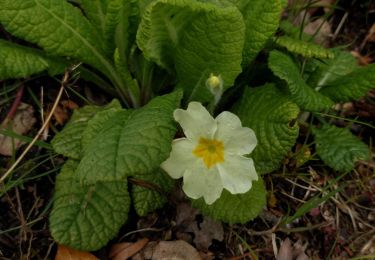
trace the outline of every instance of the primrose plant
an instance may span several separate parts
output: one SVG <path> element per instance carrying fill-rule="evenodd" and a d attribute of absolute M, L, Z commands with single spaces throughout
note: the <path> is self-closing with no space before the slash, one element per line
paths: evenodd
<path fill-rule="evenodd" d="M 279 169 L 281 163 L 296 143 L 300 124 L 307 125 L 314 137 L 317 154 L 329 166 L 338 171 L 350 171 L 357 160 L 368 158 L 368 147 L 345 129 L 332 126 L 325 118 L 335 112 L 331 109 L 335 103 L 358 99 L 375 85 L 375 67 L 371 65 L 361 69 L 350 54 L 339 50 L 322 48 L 288 22 L 279 22 L 286 0 L 84 0 L 76 1 L 54 0 L 0 0 L 0 23 L 13 37 L 0 40 L 0 79 L 27 77 L 47 71 L 51 75 L 56 75 L 72 64 L 78 64 L 81 77 L 95 83 L 117 99 L 104 106 L 86 106 L 75 110 L 69 122 L 52 140 L 53 149 L 67 159 L 56 179 L 54 202 L 50 217 L 50 229 L 53 237 L 59 243 L 83 250 L 98 250 L 114 237 L 127 220 L 131 204 L 138 215 L 143 216 L 165 205 L 175 179 L 183 178 L 183 190 L 194 206 L 215 219 L 230 223 L 244 223 L 255 218 L 266 204 L 266 192 L 261 176 Z M 322 122 L 317 126 L 306 123 L 305 116 Z M 175 139 L 178 122 L 185 136 Z M 19 44 L 16 36 L 34 45 Z"/>

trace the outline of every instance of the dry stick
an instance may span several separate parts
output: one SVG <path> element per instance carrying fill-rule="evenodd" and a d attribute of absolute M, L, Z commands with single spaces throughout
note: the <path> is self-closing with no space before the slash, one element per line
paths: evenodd
<path fill-rule="evenodd" d="M 4 122 L 7 122 L 9 120 L 13 119 L 13 118 L 16 113 L 18 107 L 21 102 L 21 101 L 23 94 L 24 90 L 24 86 L 22 83 L 21 85 L 17 92 L 16 97 L 6 117 L 6 120 Z M 4 123 L 5 126 L 6 123 Z"/>
<path fill-rule="evenodd" d="M 34 138 L 29 144 L 23 152 L 16 161 L 7 171 L 0 179 L 0 184 L 4 182 L 4 181 L 12 172 L 18 165 L 38 139 L 48 125 L 57 107 L 60 100 L 66 83 L 67 83 L 69 77 L 69 73 L 70 72 L 66 71 L 63 78 L 60 89 L 57 96 L 52 108 L 47 118 L 42 126 Z"/>

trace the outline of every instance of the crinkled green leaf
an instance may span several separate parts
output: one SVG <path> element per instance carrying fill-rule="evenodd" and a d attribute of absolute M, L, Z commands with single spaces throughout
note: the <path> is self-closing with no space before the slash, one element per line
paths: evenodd
<path fill-rule="evenodd" d="M 131 13 L 131 2 L 127 0 L 113 0 L 109 2 L 107 12 L 105 19 L 105 23 L 104 34 L 111 55 L 113 55 L 116 46 L 119 50 L 121 55 L 127 56 L 128 52 L 129 44 L 129 17 Z M 128 59 L 124 59 L 125 61 Z"/>
<path fill-rule="evenodd" d="M 75 176 L 75 172 L 78 162 L 73 160 L 68 160 L 57 177 L 55 191 L 53 207 L 49 219 L 51 233 L 54 239 L 60 244 L 66 245 L 73 248 L 86 251 L 91 251 L 99 249 L 107 244 L 109 240 L 116 236 L 119 229 L 126 222 L 130 205 L 130 196 L 128 193 L 126 180 L 113 182 L 98 182 L 92 185 L 86 185 L 81 183 Z"/>
<path fill-rule="evenodd" d="M 130 114 L 130 111 L 127 112 L 117 107 L 116 108 L 112 108 L 97 112 L 86 124 L 86 126 L 82 134 L 81 140 L 81 144 L 82 154 L 86 154 L 88 151 L 90 143 L 99 141 L 98 140 L 98 136 L 102 130 L 108 126 L 108 122 L 112 122 L 114 118 L 116 118 L 120 113 L 125 114 L 127 113 Z"/>
<path fill-rule="evenodd" d="M 134 103 L 134 104 L 138 105 L 138 102 L 137 97 L 141 97 L 140 88 L 138 82 L 136 78 L 133 78 L 132 74 L 130 72 L 128 64 L 128 48 L 127 50 L 125 45 L 121 49 L 121 50 L 116 48 L 114 54 L 114 60 L 115 66 L 117 70 L 121 76 L 126 85 L 129 90 L 132 99 Z M 142 72 L 137 72 L 140 73 Z"/>
<path fill-rule="evenodd" d="M 81 108 L 74 111 L 72 116 L 69 122 L 65 126 L 62 131 L 55 135 L 51 143 L 55 151 L 56 152 L 70 158 L 77 159 L 81 159 L 81 144 L 82 134 L 86 127 L 88 122 L 94 115 L 100 111 L 113 108 L 120 109 L 121 107 L 120 103 L 116 100 L 114 100 L 106 106 L 102 107 L 98 106 L 86 106 Z"/>
<path fill-rule="evenodd" d="M 157 209 L 162 207 L 167 201 L 167 196 L 173 187 L 174 182 L 165 172 L 160 169 L 158 169 L 150 173 L 135 176 L 137 183 L 133 183 L 132 188 L 132 198 L 134 207 L 136 211 L 139 216 L 144 216 L 153 211 Z"/>
<path fill-rule="evenodd" d="M 299 111 L 298 106 L 292 102 L 274 86 L 270 84 L 258 88 L 246 89 L 240 100 L 235 106 L 233 110 L 241 119 L 243 126 L 249 127 L 254 130 L 258 141 L 256 148 L 250 155 L 254 159 L 254 164 L 258 173 L 268 173 L 280 167 L 281 162 L 290 149 L 294 146 L 299 131 L 299 127 L 296 121 Z"/>
<path fill-rule="evenodd" d="M 192 205 L 197 208 L 200 209 L 203 214 L 208 215 L 214 219 L 222 221 L 233 224 L 234 223 L 245 223 L 257 217 L 260 213 L 263 208 L 266 204 L 266 192 L 264 187 L 263 180 L 259 177 L 259 181 L 252 181 L 252 188 L 247 193 L 234 195 L 224 189 L 219 199 L 215 201 L 212 205 L 208 205 L 204 202 L 203 198 L 196 200 L 192 200 Z"/>
<path fill-rule="evenodd" d="M 113 69 L 104 52 L 104 42 L 96 29 L 82 14 L 80 10 L 66 1 L 58 0 L 0 0 L 0 23 L 4 26 L 6 30 L 18 37 L 37 44 L 48 52 L 54 55 L 70 57 L 88 64 L 98 69 L 108 73 L 108 76 L 114 77 Z"/>
<path fill-rule="evenodd" d="M 88 146 L 77 170 L 77 174 L 81 180 L 91 183 L 98 181 L 108 181 L 121 180 L 127 177 L 150 173 L 159 167 L 160 163 L 168 157 L 171 147 L 171 143 L 176 130 L 175 123 L 173 119 L 173 112 L 178 106 L 181 96 L 181 92 L 174 92 L 174 93 L 156 98 L 151 101 L 145 107 L 131 111 L 120 111 L 106 122 L 106 126 L 98 133 L 96 137 Z"/>
<path fill-rule="evenodd" d="M 277 30 L 283 9 L 283 6 L 280 0 L 270 0 L 266 1 L 262 0 L 252 0 L 241 11 L 245 20 L 246 28 L 246 37 L 245 44 L 243 52 L 243 64 L 244 66 L 248 65 L 255 59 L 257 55 L 262 49 L 268 40 Z"/>
<path fill-rule="evenodd" d="M 252 0 L 199 0 L 197 1 L 204 2 L 208 2 L 222 7 L 235 6 L 241 11 L 242 11 L 242 9 L 246 7 Z"/>
<path fill-rule="evenodd" d="M 54 69 L 59 61 L 58 59 L 54 60 L 52 57 L 48 57 L 40 51 L 32 48 L 26 47 L 0 39 L 0 59 L 2 63 L 0 67 L 0 79 L 17 78 L 24 78 L 41 72 L 45 70 L 51 69 L 52 74 L 56 74 Z M 63 70 L 63 67 L 59 66 L 59 71 Z"/>
<path fill-rule="evenodd" d="M 352 135 L 348 129 L 340 128 L 330 125 L 324 125 L 321 129 L 313 128 L 313 133 L 315 137 L 316 146 L 316 150 L 318 154 L 324 162 L 326 164 L 336 170 L 343 172 L 352 170 L 356 161 L 361 160 L 369 160 L 369 148 L 362 142 L 356 137 Z"/>
<path fill-rule="evenodd" d="M 308 80 L 309 85 L 320 90 L 323 86 L 328 85 L 337 79 L 352 72 L 356 68 L 358 67 L 356 60 L 349 52 L 345 51 L 335 50 L 335 58 L 321 61 L 316 61 L 318 65 L 317 69 L 311 74 Z"/>
<path fill-rule="evenodd" d="M 354 70 L 354 71 L 331 82 L 328 86 L 324 86 L 321 91 L 321 92 L 337 102 L 346 102 L 359 99 L 361 97 L 365 96 L 369 90 L 375 88 L 375 64 L 371 64 L 364 67 L 358 68 Z"/>
<path fill-rule="evenodd" d="M 142 19 L 137 32 L 137 43 L 140 49 L 142 50 L 145 57 L 155 62 L 160 66 L 172 72 L 174 62 L 173 60 L 174 52 L 179 41 L 180 33 L 182 33 L 186 25 L 189 25 L 199 13 L 188 7 L 189 3 L 186 1 L 178 1 L 158 0 L 160 1 L 155 1 L 148 5 L 143 14 Z M 197 3 L 191 1 L 193 5 Z M 204 4 L 200 4 L 203 6 L 208 6 Z"/>
<path fill-rule="evenodd" d="M 38 53 L 34 49 L 21 46 L 17 44 L 11 43 L 0 39 L 0 58 L 1 62 L 0 71 L 0 79 L 14 78 L 18 78 L 25 77 L 41 72 L 47 68 L 48 64 L 46 60 Z"/>
<path fill-rule="evenodd" d="M 289 55 L 282 53 L 278 51 L 272 51 L 270 54 L 268 63 L 270 68 L 275 75 L 287 82 L 291 98 L 301 109 L 309 111 L 318 111 L 330 108 L 334 103 L 327 97 L 321 94 L 310 87 L 306 83 L 300 74 L 298 67 Z"/>
<path fill-rule="evenodd" d="M 105 29 L 105 22 L 108 3 L 111 1 L 105 0 L 82 0 L 80 5 L 88 19 L 89 19 L 92 25 L 102 34 L 104 33 Z"/>
<path fill-rule="evenodd" d="M 330 58 L 330 59 L 334 58 L 334 52 L 331 50 L 320 46 L 312 42 L 308 42 L 301 40 L 292 38 L 288 36 L 281 36 L 276 39 L 276 43 L 281 46 L 284 47 L 291 52 L 302 55 L 303 56 L 309 58 Z"/>
<path fill-rule="evenodd" d="M 144 13 L 137 36 L 137 42 L 146 57 L 172 72 L 176 71 L 179 85 L 184 89 L 184 93 L 189 100 L 209 101 L 213 96 L 206 87 L 205 83 L 210 74 L 221 75 L 226 89 L 233 85 L 234 80 L 241 71 L 242 51 L 244 42 L 245 28 L 242 16 L 236 7 L 219 7 L 213 4 L 184 0 L 159 0 L 150 4 Z"/>

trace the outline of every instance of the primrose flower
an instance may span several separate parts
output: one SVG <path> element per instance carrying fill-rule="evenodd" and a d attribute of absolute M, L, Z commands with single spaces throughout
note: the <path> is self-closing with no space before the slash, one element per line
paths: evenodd
<path fill-rule="evenodd" d="M 256 145 L 257 141 L 255 134 L 250 128 L 243 127 L 239 118 L 232 113 L 225 111 L 220 114 L 214 119 L 204 107 L 199 102 L 191 102 L 188 106 L 187 110 L 177 109 L 174 112 L 174 118 L 181 126 L 185 134 L 186 138 L 180 138 L 173 141 L 170 157 L 162 163 L 161 167 L 173 178 L 177 179 L 183 177 L 183 189 L 186 195 L 196 200 L 202 196 L 207 204 L 212 204 L 219 198 L 224 188 L 233 194 L 244 193 L 250 190 L 252 186 L 252 181 L 258 179 L 253 160 L 244 156 L 252 152 Z"/>

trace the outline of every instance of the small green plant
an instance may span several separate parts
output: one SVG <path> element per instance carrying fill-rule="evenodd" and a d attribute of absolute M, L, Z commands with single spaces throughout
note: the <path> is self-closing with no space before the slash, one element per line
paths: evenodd
<path fill-rule="evenodd" d="M 177 130 L 174 111 L 194 101 L 206 105 L 212 115 L 226 109 L 237 115 L 243 128 L 252 129 L 257 137 L 243 145 L 256 146 L 237 153 L 238 158 L 254 150 L 250 155 L 255 167 L 247 187 L 231 186 L 228 178 L 214 179 L 226 188 L 213 199 L 206 192 L 188 190 L 193 205 L 214 218 L 230 223 L 244 223 L 256 217 L 264 206 L 266 194 L 261 175 L 278 169 L 282 161 L 295 144 L 299 133 L 299 124 L 308 124 L 298 117 L 303 113 L 321 121 L 321 125 L 309 125 L 316 140 L 316 152 L 327 165 L 338 171 L 350 171 L 358 159 L 368 159 L 368 147 L 346 130 L 330 125 L 319 112 L 331 113 L 334 103 L 358 99 L 375 85 L 375 65 L 360 68 L 349 54 L 335 49 L 326 49 L 295 35 L 295 28 L 284 24 L 277 35 L 281 13 L 287 1 L 281 0 L 221 0 L 217 1 L 179 0 L 85 0 L 77 1 L 51 0 L 0 0 L 0 22 L 9 33 L 36 45 L 42 49 L 28 47 L 0 39 L 0 53 L 3 63 L 0 67 L 0 78 L 4 79 L 30 76 L 46 70 L 52 75 L 62 72 L 68 64 L 80 64 L 81 77 L 96 83 L 112 94 L 115 89 L 117 98 L 104 107 L 86 106 L 76 110 L 64 129 L 53 138 L 52 144 L 55 151 L 68 159 L 57 177 L 53 209 L 50 216 L 50 227 L 52 235 L 59 243 L 83 250 L 95 250 L 100 248 L 116 235 L 121 226 L 126 222 L 131 202 L 140 216 L 163 206 L 174 182 L 160 167 L 170 156 L 173 139 Z M 191 139 L 207 146 L 196 155 L 199 160 L 204 160 L 207 167 L 219 167 L 224 158 L 216 154 L 214 159 L 203 153 L 211 152 L 210 143 L 217 144 L 215 138 L 206 141 Z M 253 62 L 260 53 L 268 59 L 264 67 Z M 231 169 L 234 177 L 242 168 L 234 165 Z M 260 76 L 262 84 L 253 85 Z M 189 138 L 189 127 L 183 131 Z M 186 172 L 175 177 L 185 177 Z"/>

